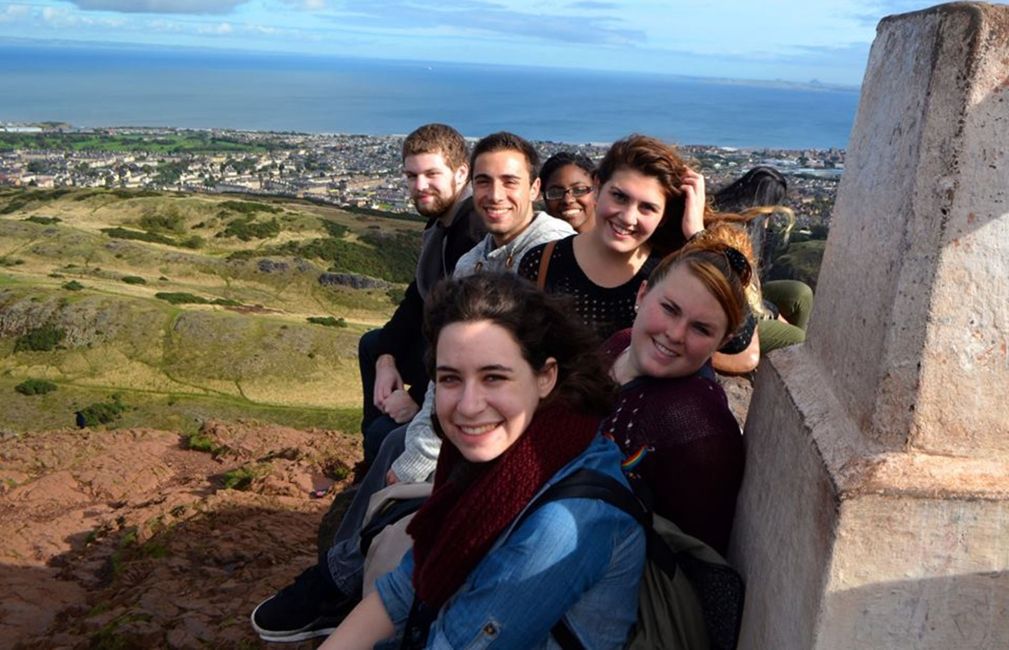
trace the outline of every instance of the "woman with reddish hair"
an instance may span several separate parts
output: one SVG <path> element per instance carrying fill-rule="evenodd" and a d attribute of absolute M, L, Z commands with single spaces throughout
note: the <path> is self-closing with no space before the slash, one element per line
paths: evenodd
<path fill-rule="evenodd" d="M 663 256 L 681 247 L 689 237 L 702 229 L 706 212 L 703 176 L 690 169 L 672 146 L 648 136 L 632 135 L 613 144 L 594 172 L 593 191 L 595 199 L 595 227 L 567 238 L 534 248 L 523 257 L 518 273 L 550 292 L 573 295 L 578 316 L 604 339 L 615 331 L 627 327 L 633 319 L 634 300 L 639 286 Z"/>
<path fill-rule="evenodd" d="M 745 255 L 714 236 L 702 235 L 662 261 L 640 287 L 635 304 L 637 314 L 632 327 L 617 333 L 603 346 L 612 364 L 611 375 L 622 386 L 615 408 L 603 424 L 603 431 L 619 445 L 624 455 L 624 468 L 637 492 L 651 502 L 655 512 L 676 523 L 683 531 L 726 553 L 744 461 L 741 431 L 720 385 L 701 369 L 742 323 L 748 312 L 746 291 L 753 268 Z"/>

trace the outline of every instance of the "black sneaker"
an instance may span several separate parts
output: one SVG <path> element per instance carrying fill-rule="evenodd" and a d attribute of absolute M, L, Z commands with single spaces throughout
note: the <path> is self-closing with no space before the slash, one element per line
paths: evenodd
<path fill-rule="evenodd" d="M 328 576 L 321 573 L 327 569 L 317 565 L 306 570 L 295 579 L 294 583 L 259 604 L 251 613 L 251 623 L 256 633 L 265 641 L 278 642 L 295 642 L 331 634 L 358 602 L 357 598 L 349 597 L 337 590 Z"/>

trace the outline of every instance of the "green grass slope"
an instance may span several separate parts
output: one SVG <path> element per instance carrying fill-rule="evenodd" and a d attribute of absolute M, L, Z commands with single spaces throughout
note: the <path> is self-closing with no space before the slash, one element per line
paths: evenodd
<path fill-rule="evenodd" d="M 0 399 L 12 406 L 0 410 L 0 429 L 23 431 L 72 424 L 74 411 L 117 392 L 129 408 L 119 416 L 123 422 L 154 426 L 184 425 L 218 412 L 233 415 L 244 413 L 283 423 L 354 424 L 361 400 L 355 348 L 360 333 L 387 320 L 415 264 L 422 223 L 360 214 L 293 200 L 84 189 L 0 191 Z M 55 382 L 57 390 L 44 394 L 21 395 L 13 387 L 31 378 Z M 32 349 L 29 339 L 43 327 L 62 333 L 51 349 Z M 333 282 L 334 273 L 355 275 L 357 288 Z M 319 324 L 339 321 L 346 327 L 330 327 Z"/>

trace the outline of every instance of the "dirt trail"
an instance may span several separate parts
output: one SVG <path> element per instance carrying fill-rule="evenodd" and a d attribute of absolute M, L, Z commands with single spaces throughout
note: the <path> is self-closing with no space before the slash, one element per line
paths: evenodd
<path fill-rule="evenodd" d="M 248 614 L 255 605 L 315 561 L 317 528 L 335 493 L 347 488 L 349 469 L 360 456 L 359 444 L 339 432 L 212 422 L 202 428 L 208 444 L 218 448 L 217 454 L 187 449 L 179 433 L 146 429 L 48 432 L 0 439 L 0 643 L 0 647 L 42 648 L 223 647 L 264 647 L 248 626 Z M 223 488 L 228 479 L 246 484 L 244 490 Z M 309 491 L 329 488 L 326 498 L 312 499 Z"/>
<path fill-rule="evenodd" d="M 247 619 L 253 607 L 316 561 L 317 531 L 334 495 L 348 489 L 350 467 L 361 457 L 359 442 L 336 431 L 301 431 L 284 427 L 210 422 L 201 431 L 203 446 L 216 448 L 216 453 L 188 449 L 179 433 L 148 429 L 42 432 L 19 437 L 0 435 L 0 648 L 266 648 L 252 632 Z M 734 413 L 743 421 L 750 397 L 750 384 L 741 378 L 724 381 Z M 224 488 L 227 479 L 245 484 L 241 490 Z M 310 491 L 329 490 L 325 498 L 309 498 Z M 274 647 L 311 649 L 313 643 Z"/>

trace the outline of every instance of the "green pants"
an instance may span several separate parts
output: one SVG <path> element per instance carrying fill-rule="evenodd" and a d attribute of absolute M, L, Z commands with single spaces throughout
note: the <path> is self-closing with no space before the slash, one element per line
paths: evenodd
<path fill-rule="evenodd" d="M 788 322 L 768 319 L 758 321 L 758 332 L 761 356 L 773 350 L 804 342 L 806 329 L 813 304 L 813 293 L 810 287 L 803 282 L 791 280 L 778 280 L 768 282 L 762 285 L 763 298 L 777 306 L 781 314 Z"/>

